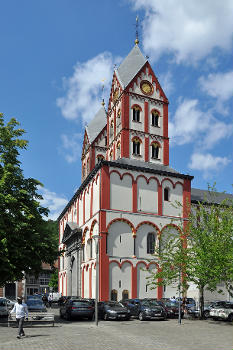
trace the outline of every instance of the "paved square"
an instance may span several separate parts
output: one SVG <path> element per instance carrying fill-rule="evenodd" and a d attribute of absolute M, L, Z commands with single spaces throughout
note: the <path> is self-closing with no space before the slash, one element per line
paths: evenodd
<path fill-rule="evenodd" d="M 98 329 L 93 322 L 82 320 L 75 320 L 71 322 L 60 320 L 58 314 L 58 310 L 54 309 L 56 316 L 56 322 L 54 327 L 47 325 L 36 326 L 25 328 L 26 337 L 21 339 L 16 339 L 17 332 L 17 328 L 8 328 L 6 324 L 0 323 L 0 350 L 14 350 L 18 349 L 31 350 L 90 350 L 143 350 L 150 350 L 154 349 L 169 350 L 233 350 L 233 325 L 226 322 L 216 322 L 211 320 L 205 321 L 193 320 L 183 320 L 180 326 L 176 320 L 160 321 L 145 321 L 141 322 L 134 319 L 128 322 L 110 321 L 100 321 Z"/>

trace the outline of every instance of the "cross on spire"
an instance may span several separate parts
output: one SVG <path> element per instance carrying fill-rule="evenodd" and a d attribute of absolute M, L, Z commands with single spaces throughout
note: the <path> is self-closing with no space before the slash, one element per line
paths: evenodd
<path fill-rule="evenodd" d="M 138 45 L 139 43 L 138 35 L 139 19 L 138 14 L 136 17 L 136 26 L 135 24 L 136 30 L 136 34 L 135 45 Z"/>

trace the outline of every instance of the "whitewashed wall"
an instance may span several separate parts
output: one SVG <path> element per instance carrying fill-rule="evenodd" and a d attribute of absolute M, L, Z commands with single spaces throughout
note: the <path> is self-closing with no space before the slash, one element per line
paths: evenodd
<path fill-rule="evenodd" d="M 163 215 L 178 216 L 182 216 L 182 208 L 178 207 L 174 207 L 176 206 L 176 201 L 177 201 L 182 204 L 183 204 L 183 189 L 182 185 L 178 184 L 177 184 L 174 189 L 173 186 L 170 181 L 166 180 L 167 181 L 164 181 L 162 186 L 163 190 Z M 169 188 L 169 201 L 164 201 L 164 188 Z"/>
<path fill-rule="evenodd" d="M 128 211 L 132 211 L 132 180 L 131 176 L 127 175 L 123 175 L 122 181 L 119 176 L 117 172 L 113 172 L 110 176 L 110 207 L 113 209 L 123 210 Z"/>
<path fill-rule="evenodd" d="M 144 177 L 139 177 L 137 181 L 137 199 L 138 211 L 157 213 L 158 209 L 158 193 L 157 184 L 156 180 L 152 179 L 151 178 L 148 184 L 146 180 Z"/>
<path fill-rule="evenodd" d="M 153 264 L 150 265 L 147 271 L 145 264 L 141 263 L 140 262 L 137 266 L 137 297 L 140 298 L 157 298 L 157 288 L 156 288 L 152 290 L 150 289 L 149 280 L 146 278 L 150 276 L 149 270 L 150 271 L 155 272 L 156 270 L 156 266 Z"/>
<path fill-rule="evenodd" d="M 122 299 L 122 294 L 123 290 L 128 290 L 129 292 L 129 297 L 131 297 L 131 264 L 127 262 L 123 264 L 121 268 L 120 268 L 118 264 L 114 262 L 111 262 L 109 268 L 109 294 L 110 292 L 109 299 L 110 299 L 111 294 L 111 290 L 115 289 L 116 291 L 117 289 L 118 293 L 117 297 L 118 301 Z"/>
<path fill-rule="evenodd" d="M 136 245 L 135 253 L 137 258 L 149 259 L 153 258 L 151 254 L 147 254 L 147 237 L 148 233 L 153 232 L 155 236 L 155 242 L 157 239 L 157 233 L 154 227 L 150 225 L 146 224 L 144 224 L 140 226 L 137 232 L 135 245 Z"/>
<path fill-rule="evenodd" d="M 118 221 L 111 225 L 108 232 L 107 243 L 107 252 L 109 256 L 130 257 L 134 256 L 133 255 L 134 239 L 132 235 L 132 231 L 130 227 L 127 223 Z"/>

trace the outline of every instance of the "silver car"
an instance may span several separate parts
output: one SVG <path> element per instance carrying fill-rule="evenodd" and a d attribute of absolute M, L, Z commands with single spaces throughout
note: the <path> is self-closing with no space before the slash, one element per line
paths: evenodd
<path fill-rule="evenodd" d="M 229 303 L 225 303 L 224 306 L 219 306 L 214 308 L 210 310 L 210 317 L 211 317 L 216 320 L 226 320 L 232 322 L 233 320 L 233 303 L 227 302 Z"/>
<path fill-rule="evenodd" d="M 0 298 L 0 316 L 6 316 L 8 315 L 8 311 L 7 302 L 5 298 Z"/>

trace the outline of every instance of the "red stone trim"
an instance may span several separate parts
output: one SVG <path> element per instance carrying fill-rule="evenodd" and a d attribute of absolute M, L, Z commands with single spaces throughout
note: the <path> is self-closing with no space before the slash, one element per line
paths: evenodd
<path fill-rule="evenodd" d="M 144 130 L 147 134 L 149 131 L 148 126 L 149 122 L 148 115 L 148 103 L 146 100 L 144 103 Z"/>
<path fill-rule="evenodd" d="M 137 212 L 137 180 L 136 182 L 133 178 L 132 185 L 132 196 L 133 212 Z"/>
<path fill-rule="evenodd" d="M 137 104 L 134 104 L 129 108 L 133 109 L 134 108 L 138 108 L 141 112 L 142 110 L 141 106 Z"/>
<path fill-rule="evenodd" d="M 140 223 L 139 223 L 136 228 L 136 234 L 138 230 L 142 225 L 148 225 L 153 226 L 158 233 L 159 234 L 160 234 L 160 230 L 158 226 L 155 224 L 149 221 L 144 221 Z"/>
<path fill-rule="evenodd" d="M 191 204 L 191 181 L 187 179 L 184 179 L 183 194 L 183 216 L 184 218 L 188 218 L 190 212 Z"/>
<path fill-rule="evenodd" d="M 145 137 L 145 162 L 148 162 L 149 160 L 149 138 L 147 137 Z"/>
<path fill-rule="evenodd" d="M 120 221 L 118 222 L 123 222 L 129 225 L 131 229 L 133 235 L 137 234 L 136 233 L 134 226 L 128 219 L 120 218 L 114 218 L 116 219 L 111 220 L 108 225 L 106 230 L 108 234 L 108 232 L 110 227 L 113 223 Z"/>

